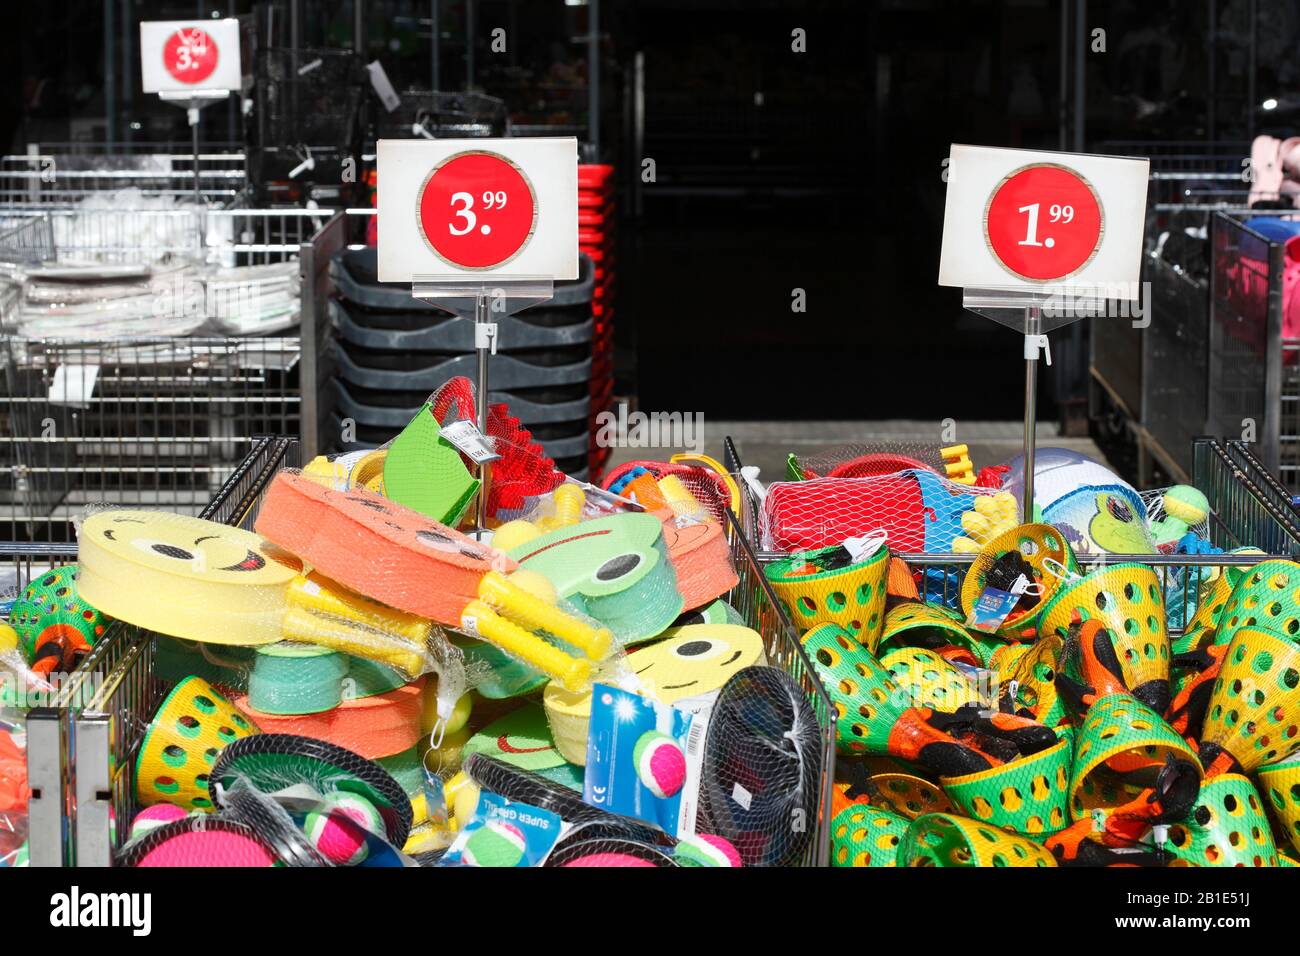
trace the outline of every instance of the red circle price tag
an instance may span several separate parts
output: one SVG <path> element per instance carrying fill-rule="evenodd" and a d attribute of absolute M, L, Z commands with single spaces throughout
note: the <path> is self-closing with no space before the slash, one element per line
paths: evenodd
<path fill-rule="evenodd" d="M 163 54 L 164 66 L 173 78 L 184 84 L 195 84 L 206 80 L 216 69 L 218 61 L 217 44 L 208 33 L 198 28 L 187 29 L 181 28 L 170 36 L 164 45 Z"/>
<path fill-rule="evenodd" d="M 434 169 L 422 186 L 418 198 L 418 224 L 424 239 L 439 257 L 450 264 L 467 269 L 487 269 L 506 263 L 520 253 L 534 233 L 537 207 L 535 194 L 531 184 L 516 165 L 499 155 L 487 152 L 467 152 L 451 157 Z"/>
<path fill-rule="evenodd" d="M 1020 278 L 1036 281 L 1060 280 L 1077 273 L 1092 259 L 1100 245 L 1104 224 L 1100 202 L 1090 184 L 1077 173 L 1057 165 L 1041 164 L 1022 168 L 1009 175 L 995 190 L 988 204 L 985 219 L 985 238 L 992 253 L 1005 268 Z"/>

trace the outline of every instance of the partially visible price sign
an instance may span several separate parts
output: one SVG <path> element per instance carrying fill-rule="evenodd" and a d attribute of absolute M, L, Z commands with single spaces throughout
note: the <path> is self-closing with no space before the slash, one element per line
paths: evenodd
<path fill-rule="evenodd" d="M 200 83 L 212 75 L 218 63 L 219 49 L 215 40 L 204 30 L 197 28 L 181 28 L 173 33 L 163 48 L 163 63 L 169 74 L 182 84 L 189 85 Z"/>
<path fill-rule="evenodd" d="M 953 145 L 950 158 L 939 283 L 971 289 L 1109 287 L 1135 285 L 1139 277 L 1149 163 L 1145 160 Z"/>
<path fill-rule="evenodd" d="M 378 260 L 380 281 L 405 282 L 488 275 L 505 279 L 541 278 L 568 279 L 577 278 L 577 143 L 571 138 L 470 140 L 380 140 L 377 153 Z"/>
<path fill-rule="evenodd" d="M 241 86 L 241 65 L 239 23 L 234 19 L 199 21 L 145 21 L 140 23 L 140 42 L 143 91 L 147 93 L 175 94 L 189 92 L 204 93 L 239 90 Z"/>

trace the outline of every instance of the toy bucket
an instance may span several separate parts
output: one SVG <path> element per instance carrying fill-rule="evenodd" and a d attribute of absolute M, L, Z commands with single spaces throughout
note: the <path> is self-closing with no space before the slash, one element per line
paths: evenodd
<path fill-rule="evenodd" d="M 968 818 L 947 814 L 934 813 L 922 816 L 913 821 L 905 836 L 898 855 L 898 866 L 921 867 L 1056 867 L 1056 860 L 1048 850 L 1026 838 Z"/>
<path fill-rule="evenodd" d="M 974 774 L 942 778 L 945 793 L 966 816 L 1012 832 L 1035 836 L 1063 830 L 1069 823 L 1068 803 L 1072 747 L 1069 740 L 1063 738 L 1056 744 L 1036 754 Z"/>
<path fill-rule="evenodd" d="M 189 677 L 177 684 L 160 705 L 142 743 L 136 765 L 137 798 L 142 807 L 166 801 L 186 809 L 213 810 L 209 794 L 209 775 L 219 753 L 230 743 L 258 732 L 258 728 L 206 681 L 198 677 Z"/>
<path fill-rule="evenodd" d="M 833 622 L 874 653 L 879 640 L 884 620 L 889 562 L 889 550 L 882 546 L 863 562 L 837 567 L 834 559 L 845 554 L 844 549 L 838 546 L 797 554 L 765 566 L 765 574 L 797 631 L 801 635 L 818 624 Z"/>
<path fill-rule="evenodd" d="M 1031 640 L 1036 636 L 1038 623 L 1046 606 L 1066 581 L 1059 569 L 1071 574 L 1077 570 L 1077 562 L 1072 549 L 1060 531 L 1047 524 L 1024 524 L 998 535 L 980 550 L 964 578 L 961 593 L 962 608 L 969 617 L 987 584 L 987 577 L 1000 558 L 1017 550 L 1033 571 L 1031 584 L 1038 584 L 1044 590 L 1027 609 L 1013 611 L 997 631 L 998 635 L 1010 640 Z"/>

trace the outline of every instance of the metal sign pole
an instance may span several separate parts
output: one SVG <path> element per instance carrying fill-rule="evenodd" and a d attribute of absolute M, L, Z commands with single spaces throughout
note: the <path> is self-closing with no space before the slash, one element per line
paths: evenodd
<path fill-rule="evenodd" d="M 477 352 L 476 413 L 478 429 L 482 435 L 488 435 L 488 420 L 489 358 L 495 348 L 497 325 L 488 319 L 488 289 L 481 289 L 476 299 L 475 320 L 475 344 Z M 487 529 L 487 509 L 491 476 L 491 463 L 485 460 L 479 467 L 480 486 L 478 502 L 478 528 Z"/>
<path fill-rule="evenodd" d="M 1027 524 L 1034 522 L 1034 493 L 1036 426 L 1036 404 L 1038 369 L 1038 347 L 1041 324 L 1041 310 L 1036 305 L 1025 309 L 1026 326 L 1025 337 L 1025 366 L 1024 457 L 1024 479 L 1022 509 L 1023 522 Z"/>

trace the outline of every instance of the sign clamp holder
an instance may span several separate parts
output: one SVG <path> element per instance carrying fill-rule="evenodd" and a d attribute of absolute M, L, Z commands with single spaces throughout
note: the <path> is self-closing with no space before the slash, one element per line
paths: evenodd
<path fill-rule="evenodd" d="M 411 284 L 412 297 L 432 304 L 456 317 L 473 321 L 477 362 L 476 401 L 476 423 L 480 433 L 487 437 L 490 356 L 496 354 L 499 344 L 499 320 L 551 300 L 554 294 L 554 280 L 549 277 L 518 277 L 511 279 L 430 277 L 415 275 Z M 480 488 L 478 493 L 477 524 L 480 537 L 487 529 L 487 506 L 491 475 L 491 461 L 484 461 L 478 465 Z"/>

